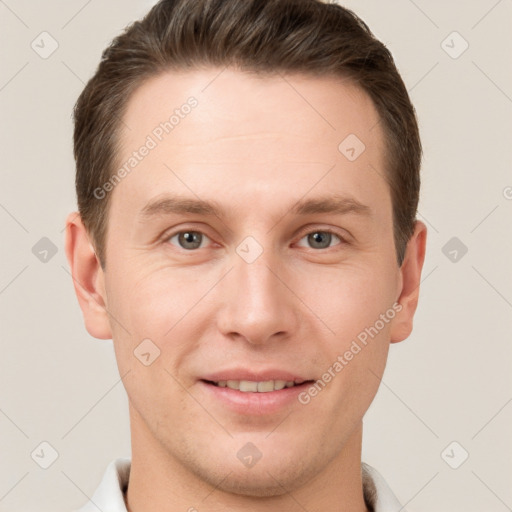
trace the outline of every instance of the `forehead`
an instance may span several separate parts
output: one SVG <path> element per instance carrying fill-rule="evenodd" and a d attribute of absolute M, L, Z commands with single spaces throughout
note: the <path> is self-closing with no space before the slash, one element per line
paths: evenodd
<path fill-rule="evenodd" d="M 167 72 L 147 80 L 134 92 L 129 100 L 123 121 L 126 143 L 141 130 L 149 134 L 162 123 L 168 121 L 174 113 L 178 118 L 172 121 L 173 129 L 166 138 L 178 144 L 187 140 L 189 133 L 183 127 L 193 123 L 195 137 L 205 143 L 215 132 L 219 138 L 242 130 L 244 135 L 257 134 L 260 127 L 267 132 L 273 127 L 290 135 L 310 140 L 321 139 L 327 144 L 340 138 L 345 130 L 355 131 L 370 142 L 369 137 L 379 139 L 380 127 L 370 133 L 366 133 L 378 123 L 378 115 L 372 101 L 366 93 L 346 78 L 331 76 L 320 77 L 298 74 L 257 75 L 228 68 L 222 69 L 210 69 Z M 192 99 L 198 104 L 192 108 L 191 121 L 183 122 L 188 116 L 187 100 Z M 216 123 L 215 129 L 210 125 Z"/>
<path fill-rule="evenodd" d="M 117 165 L 126 167 L 130 175 L 115 189 L 115 195 L 126 194 L 142 208 L 149 198 L 162 193 L 167 188 L 181 188 L 180 193 L 211 195 L 236 190 L 237 197 L 250 196 L 253 201 L 263 198 L 264 193 L 272 190 L 279 194 L 305 191 L 313 186 L 328 191 L 334 186 L 347 186 L 354 195 L 363 195 L 372 183 L 384 190 L 384 142 L 376 109 L 367 94 L 347 80 L 339 77 L 315 77 L 298 74 L 259 76 L 227 68 L 165 73 L 150 79 L 137 89 L 129 100 L 122 124 Z M 145 145 L 149 150 L 140 151 Z"/>

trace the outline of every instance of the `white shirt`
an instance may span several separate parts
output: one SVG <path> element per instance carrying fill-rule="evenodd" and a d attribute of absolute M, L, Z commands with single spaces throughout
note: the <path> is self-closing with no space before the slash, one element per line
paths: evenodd
<path fill-rule="evenodd" d="M 124 497 L 128 484 L 131 462 L 131 458 L 119 458 L 112 461 L 107 467 L 101 482 L 90 500 L 76 512 L 96 512 L 100 510 L 104 512 L 127 512 Z M 373 512 L 407 512 L 402 507 L 393 493 L 379 472 L 367 464 L 362 463 L 363 489 L 367 506 Z"/>

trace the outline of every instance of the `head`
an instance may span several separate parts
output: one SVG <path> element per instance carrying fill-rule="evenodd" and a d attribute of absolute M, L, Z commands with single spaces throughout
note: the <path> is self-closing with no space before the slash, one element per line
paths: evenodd
<path fill-rule="evenodd" d="M 76 103 L 74 145 L 79 216 L 68 218 L 67 252 L 88 331 L 97 338 L 113 339 L 118 364 L 130 402 L 132 433 L 204 480 L 217 484 L 230 470 L 232 474 L 224 489 L 256 495 L 284 492 L 268 475 L 280 473 L 283 487 L 301 485 L 348 449 L 376 392 L 386 361 L 389 343 L 404 340 L 411 332 L 425 247 L 425 226 L 416 219 L 420 180 L 421 146 L 414 109 L 390 54 L 356 15 L 340 6 L 313 0 L 177 0 L 160 2 L 140 21 L 133 24 L 105 50 L 101 63 Z M 242 374 L 266 381 L 275 375 L 307 381 L 289 404 L 265 410 L 225 404 L 209 382 Z M 244 446 L 263 455 L 250 472 L 236 454 Z"/>

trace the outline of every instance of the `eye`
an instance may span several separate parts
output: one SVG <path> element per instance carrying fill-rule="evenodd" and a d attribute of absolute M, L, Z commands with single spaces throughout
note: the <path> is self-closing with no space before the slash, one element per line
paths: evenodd
<path fill-rule="evenodd" d="M 192 250 L 197 249 L 203 247 L 203 242 L 209 238 L 202 233 L 198 231 L 187 230 L 185 231 L 181 231 L 173 235 L 167 239 L 169 243 L 176 245 L 176 243 L 172 241 L 175 240 L 180 248 L 187 250 Z"/>
<path fill-rule="evenodd" d="M 307 243 L 312 245 L 309 246 L 316 249 L 325 249 L 331 247 L 331 242 L 335 239 L 342 243 L 344 242 L 338 235 L 331 231 L 325 230 L 316 230 L 318 231 L 313 231 L 303 237 L 300 241 L 306 239 Z"/>
<path fill-rule="evenodd" d="M 184 250 L 191 251 L 202 248 L 206 245 L 209 238 L 202 232 L 191 230 L 184 230 L 167 237 L 166 241 Z M 305 246 L 301 243 L 304 239 L 309 246 L 310 247 L 316 249 L 326 249 L 332 246 L 332 242 L 344 243 L 344 240 L 340 236 L 333 232 L 328 230 L 317 230 L 309 233 L 306 236 L 302 237 L 298 244 L 300 246 Z"/>

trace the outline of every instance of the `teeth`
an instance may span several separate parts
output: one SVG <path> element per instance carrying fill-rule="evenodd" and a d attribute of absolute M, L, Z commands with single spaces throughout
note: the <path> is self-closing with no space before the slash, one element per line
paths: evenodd
<path fill-rule="evenodd" d="M 240 381 L 239 384 L 239 390 L 245 392 L 257 392 L 258 390 L 258 382 L 246 381 Z"/>
<path fill-rule="evenodd" d="M 262 393 L 280 390 L 286 387 L 289 388 L 294 386 L 294 381 L 275 380 L 263 381 L 258 382 L 254 381 L 240 380 L 242 381 L 228 380 L 226 381 L 220 381 L 215 384 L 221 387 L 226 387 L 243 392 L 258 392 Z"/>

